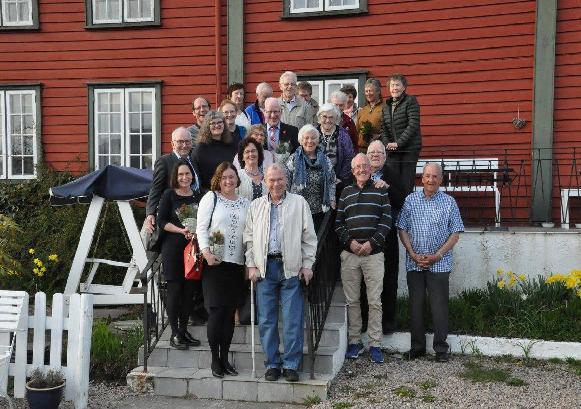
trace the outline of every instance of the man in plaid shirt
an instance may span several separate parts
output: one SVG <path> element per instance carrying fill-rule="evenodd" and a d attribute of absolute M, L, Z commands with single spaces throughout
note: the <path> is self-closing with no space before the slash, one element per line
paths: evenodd
<path fill-rule="evenodd" d="M 446 340 L 448 333 L 448 317 L 449 277 L 453 263 L 452 249 L 459 239 L 459 233 L 465 230 L 457 204 L 453 198 L 439 190 L 442 180 L 442 169 L 438 163 L 429 163 L 424 166 L 422 177 L 423 190 L 412 193 L 406 198 L 396 225 L 399 230 L 399 236 L 406 250 L 406 267 L 410 309 L 411 349 L 404 354 L 404 358 L 413 359 L 425 355 L 426 348 L 425 331 L 423 318 L 426 289 L 429 296 L 434 328 L 433 348 L 436 353 L 436 362 L 447 362 L 449 358 L 449 346 Z"/>

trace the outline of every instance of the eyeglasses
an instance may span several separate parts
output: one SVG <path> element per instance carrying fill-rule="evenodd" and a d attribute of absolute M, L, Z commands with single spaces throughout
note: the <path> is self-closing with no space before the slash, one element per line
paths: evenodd
<path fill-rule="evenodd" d="M 367 154 L 370 155 L 384 155 L 384 152 L 380 151 L 368 151 Z"/>
<path fill-rule="evenodd" d="M 209 106 L 207 105 L 204 105 L 200 106 L 194 107 L 194 111 L 199 111 L 203 109 L 209 109 Z"/>
<path fill-rule="evenodd" d="M 178 145 L 188 145 L 192 143 L 192 141 L 190 140 L 174 140 L 173 142 L 177 144 Z"/>
<path fill-rule="evenodd" d="M 287 87 L 291 86 L 293 87 L 297 85 L 296 83 L 292 82 L 290 83 L 281 83 L 282 86 Z"/>
<path fill-rule="evenodd" d="M 219 121 L 221 122 L 212 122 L 210 123 L 210 127 L 212 127 L 216 128 L 224 125 L 223 121 Z"/>
<path fill-rule="evenodd" d="M 323 120 L 330 120 L 334 121 L 335 119 L 335 117 L 333 116 L 322 115 L 319 117 Z"/>
<path fill-rule="evenodd" d="M 278 114 L 282 111 L 278 110 L 274 110 L 276 111 L 265 111 L 265 114 L 268 115 L 273 115 Z"/>
<path fill-rule="evenodd" d="M 242 152 L 245 154 L 256 153 L 259 151 L 256 149 L 247 149 Z"/>
<path fill-rule="evenodd" d="M 367 169 L 371 167 L 369 164 L 358 164 L 353 167 L 353 169 Z"/>

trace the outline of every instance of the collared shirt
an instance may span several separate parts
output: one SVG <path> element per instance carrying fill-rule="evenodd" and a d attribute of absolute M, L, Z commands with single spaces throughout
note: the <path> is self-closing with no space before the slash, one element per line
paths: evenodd
<path fill-rule="evenodd" d="M 285 192 L 281 200 L 278 204 L 273 203 L 270 194 L 268 194 L 268 199 L 271 205 L 270 214 L 269 238 L 268 249 L 268 254 L 282 254 L 281 239 L 281 227 L 282 216 L 280 213 L 282 205 L 286 196 Z"/>
<path fill-rule="evenodd" d="M 287 108 L 290 112 L 292 109 L 293 108 L 298 105 L 296 100 L 296 96 L 294 97 L 293 97 L 291 101 L 288 102 L 281 98 L 283 102 L 287 107 Z"/>
<path fill-rule="evenodd" d="M 272 126 L 267 124 L 267 136 L 268 150 L 272 152 L 276 151 L 278 147 L 280 139 L 280 121 L 276 126 Z"/>
<path fill-rule="evenodd" d="M 379 169 L 371 175 L 371 180 L 374 182 L 378 182 L 376 181 L 380 180 L 383 175 L 383 169 Z"/>
<path fill-rule="evenodd" d="M 412 248 L 418 254 L 435 254 L 447 240 L 451 234 L 464 231 L 464 227 L 456 201 L 450 196 L 440 191 L 436 192 L 432 197 L 426 197 L 423 190 L 409 194 L 406 199 L 396 224 L 397 228 L 405 231 L 409 234 Z M 444 253 L 441 259 L 429 267 L 429 272 L 451 272 L 453 261 L 452 250 Z M 418 271 L 422 270 L 406 252 L 406 271 Z"/>
<path fill-rule="evenodd" d="M 178 159 L 183 159 L 187 161 L 189 165 L 190 169 L 192 173 L 192 180 L 191 189 L 194 191 L 198 191 L 200 190 L 200 186 L 198 178 L 198 176 L 195 171 L 189 155 L 188 155 L 184 158 L 181 157 L 177 152 L 173 151 L 173 152 Z"/>

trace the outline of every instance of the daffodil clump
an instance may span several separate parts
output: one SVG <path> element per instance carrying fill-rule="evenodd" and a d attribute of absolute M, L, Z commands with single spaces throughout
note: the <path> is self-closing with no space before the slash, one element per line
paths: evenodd
<path fill-rule="evenodd" d="M 506 272 L 502 269 L 500 267 L 497 271 L 497 282 L 496 284 L 499 289 L 503 289 L 505 288 L 510 290 L 516 287 L 522 286 L 522 285 L 526 280 L 526 276 L 523 274 L 516 274 L 511 271 Z"/>
<path fill-rule="evenodd" d="M 46 261 L 44 261 L 36 255 L 36 251 L 33 247 L 28 250 L 29 255 L 31 256 L 34 267 L 32 268 L 32 272 L 35 277 L 42 278 L 45 274 L 49 268 L 57 264 L 59 260 L 57 254 L 52 254 L 48 255 Z"/>
<path fill-rule="evenodd" d="M 559 273 L 554 274 L 545 279 L 545 284 L 560 284 L 573 291 L 581 299 L 581 269 L 572 269 L 568 275 L 566 275 Z"/>

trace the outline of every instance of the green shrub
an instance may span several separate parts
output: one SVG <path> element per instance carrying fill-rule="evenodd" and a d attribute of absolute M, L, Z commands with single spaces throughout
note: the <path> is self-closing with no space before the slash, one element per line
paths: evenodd
<path fill-rule="evenodd" d="M 22 231 L 10 242 L 9 255 L 20 264 L 20 270 L 15 270 L 17 274 L 8 274 L 0 272 L 0 288 L 24 290 L 30 292 L 43 291 L 50 295 L 55 292 L 63 291 L 79 240 L 80 235 L 89 206 L 80 204 L 55 207 L 49 205 L 49 188 L 67 183 L 75 178 L 69 173 L 56 171 L 46 167 L 37 167 L 38 178 L 17 183 L 0 183 L 0 213 L 13 219 Z M 112 202 L 108 203 L 109 208 L 99 246 L 95 253 L 91 252 L 90 256 L 127 262 L 130 258 L 130 250 L 126 248 L 123 228 L 119 223 L 117 206 Z M 120 284 L 125 273 L 117 269 L 100 266 L 95 282 L 106 284 Z M 38 266 L 33 259 L 41 259 L 48 270 L 41 275 L 33 273 L 34 268 Z M 133 209 L 139 224 L 144 220 L 144 209 Z M 47 262 L 49 255 L 58 255 L 58 263 L 51 264 Z M 34 257 L 29 253 L 29 249 L 35 249 Z M 0 242 L 0 254 L 5 249 Z M 93 245 L 100 228 L 99 224 Z"/>
<path fill-rule="evenodd" d="M 127 373 L 137 366 L 137 359 L 139 347 L 143 344 L 143 332 L 141 328 L 137 328 L 122 335 L 116 335 L 110 331 L 107 321 L 101 320 L 96 322 L 93 329 L 91 349 L 91 363 L 90 376 L 92 380 L 97 380 L 109 382 L 117 382 L 124 383 Z"/>

